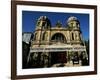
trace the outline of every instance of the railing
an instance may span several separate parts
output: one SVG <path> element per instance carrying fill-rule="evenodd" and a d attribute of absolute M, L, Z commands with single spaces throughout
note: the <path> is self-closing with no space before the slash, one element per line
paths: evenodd
<path fill-rule="evenodd" d="M 52 41 L 45 40 L 41 40 L 43 41 L 35 40 L 37 41 L 32 41 L 32 45 L 39 44 L 49 44 L 62 43 L 64 44 L 71 43 L 69 44 L 73 43 L 71 44 L 76 43 L 76 44 L 79 43 L 81 44 L 83 42 L 79 41 L 71 41 L 59 40 L 50 40 Z"/>

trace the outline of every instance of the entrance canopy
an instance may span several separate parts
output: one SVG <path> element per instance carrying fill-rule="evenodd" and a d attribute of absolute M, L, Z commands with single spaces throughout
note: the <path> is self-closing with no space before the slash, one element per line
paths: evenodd
<path fill-rule="evenodd" d="M 55 52 L 68 51 L 86 51 L 86 47 L 85 46 L 77 45 L 48 45 L 50 46 L 41 47 L 31 48 L 30 52 Z"/>

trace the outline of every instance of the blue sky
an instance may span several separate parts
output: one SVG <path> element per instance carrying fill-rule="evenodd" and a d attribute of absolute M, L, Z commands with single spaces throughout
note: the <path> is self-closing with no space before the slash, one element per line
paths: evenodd
<path fill-rule="evenodd" d="M 60 13 L 56 12 L 58 13 L 54 12 L 44 12 L 30 11 L 22 11 L 22 32 L 33 32 L 35 29 L 37 19 L 41 16 L 46 16 L 50 19 L 52 27 L 53 26 L 54 27 L 58 20 L 63 24 L 61 25 L 65 27 L 66 25 L 67 20 L 70 16 L 74 16 L 77 17 L 77 18 L 80 22 L 80 26 L 82 33 L 84 39 L 87 40 L 89 39 L 89 14 L 75 13 L 62 13 L 58 12 Z"/>

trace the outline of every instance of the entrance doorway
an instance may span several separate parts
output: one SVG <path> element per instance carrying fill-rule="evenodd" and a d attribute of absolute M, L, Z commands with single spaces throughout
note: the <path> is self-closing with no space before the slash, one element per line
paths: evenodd
<path fill-rule="evenodd" d="M 67 52 L 52 52 L 51 55 L 51 65 L 61 63 L 67 63 L 67 60 L 66 55 L 67 57 L 66 53 Z"/>

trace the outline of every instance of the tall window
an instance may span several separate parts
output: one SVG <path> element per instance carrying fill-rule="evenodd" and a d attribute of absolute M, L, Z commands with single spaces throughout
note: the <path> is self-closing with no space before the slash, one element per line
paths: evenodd
<path fill-rule="evenodd" d="M 43 33 L 42 38 L 42 40 L 45 40 L 45 33 Z"/>
<path fill-rule="evenodd" d="M 42 40 L 47 40 L 47 33 L 45 31 L 42 36 Z"/>
<path fill-rule="evenodd" d="M 72 40 L 74 40 L 74 33 L 72 33 Z"/>

